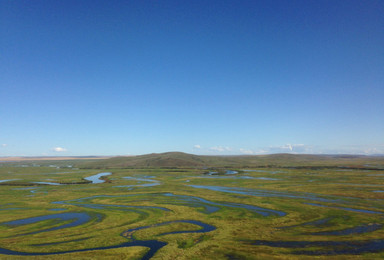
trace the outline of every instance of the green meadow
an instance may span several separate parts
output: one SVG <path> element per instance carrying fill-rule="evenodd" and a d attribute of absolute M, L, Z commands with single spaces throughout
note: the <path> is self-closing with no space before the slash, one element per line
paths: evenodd
<path fill-rule="evenodd" d="M 115 158 L 91 161 L 86 160 L 9 162 L 0 163 L 0 259 L 244 259 L 384 259 L 384 159 L 380 157 L 329 157 L 276 155 L 271 157 L 203 157 L 174 153 L 141 157 Z M 94 184 L 84 178 L 103 172 L 112 173 L 102 177 L 103 183 Z M 154 241 L 152 249 L 148 241 Z"/>

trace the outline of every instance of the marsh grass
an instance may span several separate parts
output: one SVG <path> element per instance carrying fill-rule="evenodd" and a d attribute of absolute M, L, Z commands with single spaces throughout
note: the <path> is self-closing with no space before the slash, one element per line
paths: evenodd
<path fill-rule="evenodd" d="M 313 259 L 313 256 L 299 255 L 294 254 L 295 249 L 289 248 L 252 245 L 253 240 L 282 241 L 355 241 L 383 239 L 384 233 L 382 229 L 361 234 L 338 236 L 312 235 L 316 232 L 340 230 L 371 223 L 384 224 L 383 214 L 371 214 L 342 210 L 341 207 L 346 207 L 384 212 L 384 193 L 372 192 L 384 188 L 383 171 L 374 169 L 368 170 L 328 168 L 246 168 L 253 171 L 243 171 L 241 167 L 228 168 L 241 173 L 229 177 L 224 175 L 213 178 L 204 178 L 204 169 L 179 168 L 175 169 L 154 168 L 130 169 L 83 169 L 44 167 L 19 167 L 15 164 L 9 165 L 2 164 L 0 168 L 0 180 L 17 179 L 4 185 L 0 185 L 0 247 L 25 252 L 55 252 L 115 245 L 129 241 L 120 234 L 129 229 L 177 220 L 197 220 L 215 226 L 216 230 L 204 234 L 198 233 L 184 233 L 161 235 L 169 232 L 195 230 L 200 229 L 196 225 L 184 223 L 173 223 L 137 231 L 133 233 L 133 238 L 143 240 L 155 239 L 169 243 L 156 253 L 153 259 Z M 48 220 L 26 225 L 9 227 L 1 223 L 14 220 L 59 213 L 60 212 L 87 212 L 91 217 L 90 221 L 79 226 L 22 236 L 18 235 L 62 225 L 71 221 Z M 322 198 L 341 198 L 341 202 L 315 202 L 329 207 L 319 207 L 306 204 L 309 200 L 283 197 L 264 197 L 242 194 L 237 194 L 194 188 L 187 185 L 199 185 L 233 187 L 256 190 L 263 190 L 293 194 L 313 194 Z M 140 259 L 149 249 L 135 246 L 123 248 L 45 256 L 44 259 Z M 287 212 L 286 217 L 271 216 L 265 217 L 241 208 L 218 206 L 219 210 L 212 213 L 206 212 L 203 206 L 189 204 L 175 198 L 161 194 L 172 193 L 176 195 L 199 197 L 217 203 L 234 203 L 245 204 Z M 47 185 L 35 186 L 36 190 L 24 189 L 16 184 L 26 184 L 26 188 L 31 187 L 30 182 L 39 181 L 46 181 L 62 183 L 79 182 L 85 177 L 105 171 L 113 172 L 108 178 L 111 183 L 51 186 Z M 354 255 L 316 256 L 315 259 L 379 259 L 384 257 L 384 252 Z M 150 187 L 115 188 L 119 185 L 138 185 L 137 181 L 122 178 L 129 176 L 141 178 L 145 176 L 154 176 L 150 179 L 159 181 L 161 185 Z M 0 259 L 42 259 L 38 256 L 10 256 L 0 255 Z M 324 225 L 302 225 L 301 224 L 325 218 L 331 219 Z M 257 179 L 261 177 L 274 178 L 278 180 Z M 169 212 L 152 207 L 168 208 Z M 49 211 L 61 207 L 62 211 Z M 320 250 L 316 246 L 308 250 Z M 251 178 L 244 179 L 237 176 L 246 176 Z M 52 204 L 60 200 L 63 204 Z M 42 243 L 47 244 L 43 246 L 35 246 Z M 107 205 L 100 208 L 96 205 Z M 92 205 L 87 208 L 83 204 Z"/>

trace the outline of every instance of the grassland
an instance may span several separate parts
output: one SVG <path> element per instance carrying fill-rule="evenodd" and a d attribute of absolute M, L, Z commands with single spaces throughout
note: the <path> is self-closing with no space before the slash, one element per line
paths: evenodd
<path fill-rule="evenodd" d="M 384 259 L 384 169 L 383 157 L 341 156 L 284 155 L 232 157 L 197 156 L 179 153 L 146 155 L 139 157 L 122 157 L 99 160 L 38 161 L 0 163 L 0 180 L 9 180 L 0 183 L 0 248 L 25 253 L 37 253 L 33 256 L 10 255 L 0 249 L 0 259 L 141 259 L 147 255 L 149 248 L 145 246 L 131 246 L 58 254 L 44 255 L 40 254 L 110 247 L 134 241 L 159 241 L 167 244 L 156 251 L 151 259 L 314 259 Z M 64 217 L 64 213 L 84 214 L 87 220 L 51 218 L 24 225 L 8 224 L 16 220 L 55 215 Z M 105 177 L 106 183 L 94 184 L 84 182 L 85 177 L 105 171 L 113 173 Z M 203 227 L 180 220 L 192 220 L 217 228 L 208 232 L 197 232 Z M 67 185 L 46 185 L 33 182 L 63 183 Z M 237 174 L 226 174 L 226 170 L 234 170 Z"/>

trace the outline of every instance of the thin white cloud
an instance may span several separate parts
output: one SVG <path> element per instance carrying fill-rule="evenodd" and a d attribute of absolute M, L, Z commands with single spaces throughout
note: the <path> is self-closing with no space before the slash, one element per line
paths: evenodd
<path fill-rule="evenodd" d="M 200 145 L 197 144 L 192 147 L 195 149 L 201 149 L 201 145 Z"/>
<path fill-rule="evenodd" d="M 284 144 L 286 145 L 277 146 L 273 146 L 265 149 L 268 153 L 313 153 L 313 147 L 309 145 L 301 144 Z"/>
<path fill-rule="evenodd" d="M 0 145 L 3 147 L 7 147 L 9 145 L 5 144 Z"/>
<path fill-rule="evenodd" d="M 384 154 L 384 145 L 380 144 L 376 145 L 352 145 L 342 146 L 337 148 L 325 149 L 324 148 L 323 153 L 330 154 L 352 154 L 371 155 L 375 155 Z"/>
<path fill-rule="evenodd" d="M 270 152 L 268 150 L 264 149 L 257 149 L 259 150 L 255 151 L 255 154 L 267 154 Z"/>
<path fill-rule="evenodd" d="M 214 146 L 216 147 L 212 147 L 208 150 L 212 151 L 217 152 L 228 152 L 232 151 L 232 148 L 228 147 L 218 146 Z"/>
<path fill-rule="evenodd" d="M 242 154 L 246 154 L 250 155 L 256 153 L 254 151 L 250 149 L 245 149 L 241 148 L 239 149 Z"/>
<path fill-rule="evenodd" d="M 53 151 L 58 152 L 65 152 L 68 150 L 62 147 L 55 147 L 54 146 Z"/>
<path fill-rule="evenodd" d="M 384 144 L 372 145 L 347 145 L 335 147 L 330 147 L 318 146 L 302 144 L 286 144 L 279 146 L 272 146 L 260 149 L 254 153 L 257 154 L 261 154 L 282 153 L 305 154 L 350 154 L 371 155 L 380 155 L 384 154 Z"/>

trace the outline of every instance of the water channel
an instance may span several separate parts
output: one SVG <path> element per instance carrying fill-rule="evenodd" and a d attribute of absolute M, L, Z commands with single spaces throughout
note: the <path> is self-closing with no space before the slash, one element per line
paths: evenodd
<path fill-rule="evenodd" d="M 105 181 L 99 178 L 113 174 L 109 172 L 102 172 L 104 173 L 99 173 L 95 175 L 90 176 L 83 179 L 93 182 L 91 183 L 93 184 L 97 184 L 104 183 Z"/>

